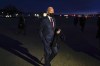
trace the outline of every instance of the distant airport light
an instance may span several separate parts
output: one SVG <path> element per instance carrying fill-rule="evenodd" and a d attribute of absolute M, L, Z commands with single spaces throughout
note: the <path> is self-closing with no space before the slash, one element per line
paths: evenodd
<path fill-rule="evenodd" d="M 3 15 L 3 12 L 2 13 Z"/>
<path fill-rule="evenodd" d="M 60 16 L 62 16 L 61 14 Z"/>
<path fill-rule="evenodd" d="M 75 17 L 77 15 L 74 14 L 73 16 Z"/>
<path fill-rule="evenodd" d="M 39 17 L 39 14 L 37 14 L 37 17 Z"/>
<path fill-rule="evenodd" d="M 9 17 L 12 17 L 10 14 Z"/>
<path fill-rule="evenodd" d="M 18 16 L 18 13 L 15 15 Z"/>
<path fill-rule="evenodd" d="M 63 15 L 67 17 L 69 16 L 67 15 Z"/>
<path fill-rule="evenodd" d="M 88 17 L 86 14 L 85 18 L 87 19 Z"/>
<path fill-rule="evenodd" d="M 12 15 L 7 15 L 4 17 L 8 18 L 13 16 Z"/>
<path fill-rule="evenodd" d="M 43 13 L 43 17 L 46 17 L 47 15 L 47 13 Z"/>
<path fill-rule="evenodd" d="M 37 16 L 37 14 L 34 14 L 34 16 Z"/>
<path fill-rule="evenodd" d="M 4 16 L 7 18 L 10 16 L 8 15 Z"/>
<path fill-rule="evenodd" d="M 81 17 L 81 15 L 78 15 L 78 17 Z"/>

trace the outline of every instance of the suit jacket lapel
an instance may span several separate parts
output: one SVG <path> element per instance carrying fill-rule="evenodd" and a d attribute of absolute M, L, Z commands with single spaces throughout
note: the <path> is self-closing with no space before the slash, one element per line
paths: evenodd
<path fill-rule="evenodd" d="M 50 24 L 50 20 L 47 16 L 47 21 L 50 25 L 52 28 L 51 22 Z M 54 27 L 54 31 L 56 26 L 55 20 L 53 17 Z"/>

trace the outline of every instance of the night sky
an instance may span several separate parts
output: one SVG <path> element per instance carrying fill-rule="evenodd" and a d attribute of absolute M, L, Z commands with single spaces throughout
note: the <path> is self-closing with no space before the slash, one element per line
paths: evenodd
<path fill-rule="evenodd" d="M 68 13 L 73 12 L 87 12 L 91 11 L 89 12 L 94 11 L 92 12 L 96 11 L 99 12 L 100 10 L 100 5 L 99 7 L 100 1 L 100 0 L 0 0 L 0 8 L 1 8 L 5 7 L 9 5 L 13 5 L 17 7 L 17 8 L 27 12 L 29 12 L 38 11 L 36 12 L 46 11 L 47 7 L 49 6 L 53 6 L 55 8 L 55 12 L 60 13 L 66 13 L 70 12 Z"/>

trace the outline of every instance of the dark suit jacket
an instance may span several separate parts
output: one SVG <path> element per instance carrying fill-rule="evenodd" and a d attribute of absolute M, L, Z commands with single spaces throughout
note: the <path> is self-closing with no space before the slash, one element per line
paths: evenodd
<path fill-rule="evenodd" d="M 54 18 L 53 17 L 54 23 L 54 28 L 53 30 L 52 26 L 48 17 L 45 17 L 41 23 L 40 28 L 40 35 L 42 39 L 42 41 L 46 44 L 50 44 L 53 39 L 54 33 L 56 27 L 56 23 Z"/>

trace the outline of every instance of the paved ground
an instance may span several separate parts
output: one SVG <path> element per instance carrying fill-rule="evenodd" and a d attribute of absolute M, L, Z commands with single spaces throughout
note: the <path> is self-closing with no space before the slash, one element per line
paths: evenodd
<path fill-rule="evenodd" d="M 100 51 L 98 45 L 99 47 L 99 42 L 95 37 L 97 28 L 96 27 L 96 23 L 86 23 L 86 27 L 84 33 L 80 32 L 80 28 L 79 26 L 75 27 L 72 23 L 65 23 L 67 24 L 62 24 L 61 27 L 65 36 L 66 36 L 66 41 L 64 42 L 60 42 L 61 46 L 61 47 L 57 56 L 51 61 L 52 66 L 99 66 L 100 64 Z M 10 20 L 9 19 L 5 21 L 2 18 L 2 22 L 13 22 L 13 23 L 7 23 L 0 25 L 0 47 L 1 45 L 0 52 L 0 66 L 34 66 L 34 63 L 33 65 L 32 61 L 35 62 L 25 58 L 29 58 L 29 55 L 33 56 L 39 59 L 42 57 L 43 53 L 43 45 L 42 45 L 40 37 L 38 36 L 39 32 L 38 24 L 33 24 L 32 20 L 30 21 L 29 22 L 27 18 L 27 25 L 30 25 L 27 28 L 27 35 L 24 35 L 26 36 L 19 34 L 21 35 L 16 34 L 16 24 L 18 23 L 14 23 L 14 20 L 15 22 L 18 21 L 14 19 Z M 28 50 L 23 50 L 22 48 L 26 48 Z M 16 54 L 17 51 L 19 54 Z M 19 55 L 20 53 L 22 55 Z M 32 59 L 31 57 L 30 59 Z"/>

